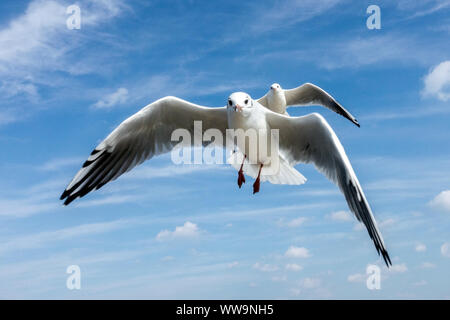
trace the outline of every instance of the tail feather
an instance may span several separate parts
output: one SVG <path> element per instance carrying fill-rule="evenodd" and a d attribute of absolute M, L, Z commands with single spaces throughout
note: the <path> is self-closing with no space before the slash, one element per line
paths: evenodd
<path fill-rule="evenodd" d="M 261 181 L 267 181 L 273 184 L 278 184 L 299 185 L 304 184 L 307 180 L 302 174 L 293 167 L 285 160 L 280 156 L 279 159 L 278 165 L 268 166 L 262 168 L 260 177 Z M 253 178 L 256 179 L 259 170 L 260 164 L 252 164 L 245 160 L 243 167 L 244 174 Z M 239 170 L 243 160 L 244 156 L 240 151 L 236 151 L 228 158 L 227 162 L 233 166 L 237 170 Z"/>

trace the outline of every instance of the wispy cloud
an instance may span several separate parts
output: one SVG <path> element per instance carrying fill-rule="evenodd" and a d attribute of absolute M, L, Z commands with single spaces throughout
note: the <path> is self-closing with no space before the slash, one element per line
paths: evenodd
<path fill-rule="evenodd" d="M 39 78 L 35 72 L 46 71 L 44 72 L 61 71 L 76 74 L 83 73 L 87 68 L 81 68 L 74 58 L 71 49 L 80 44 L 81 38 L 77 31 L 67 29 L 66 24 L 67 15 L 66 8 L 69 4 L 65 5 L 60 2 L 49 0 L 33 0 L 23 14 L 10 21 L 6 28 L 0 31 L 0 73 L 12 79 L 11 84 L 23 85 L 19 80 L 27 77 L 31 83 L 39 82 Z M 119 15 L 123 7 L 122 2 L 117 0 L 111 1 L 81 1 L 80 5 L 82 9 L 82 28 L 96 25 Z M 24 90 L 34 93 L 35 89 L 29 87 Z"/>
<path fill-rule="evenodd" d="M 0 245 L 0 253 L 4 253 L 10 251 L 35 248 L 41 247 L 50 243 L 56 243 L 60 241 L 77 237 L 109 232 L 117 229 L 129 227 L 134 224 L 132 220 L 119 219 L 114 221 L 97 223 L 86 224 L 73 227 L 70 227 L 54 231 L 48 231 L 35 234 L 17 237 L 9 241 L 3 242 Z"/>
<path fill-rule="evenodd" d="M 39 170 L 48 171 L 56 171 L 67 167 L 70 166 L 80 165 L 82 163 L 83 159 L 80 157 L 74 157 L 72 158 L 60 158 L 52 159 L 46 162 L 37 168 L 41 169 Z"/>
<path fill-rule="evenodd" d="M 302 1 L 291 0 L 287 1 L 277 1 L 270 7 L 261 7 L 259 3 L 255 11 L 255 18 L 250 19 L 251 25 L 250 29 L 252 33 L 260 33 L 292 25 L 306 21 L 325 13 L 343 1 L 337 0 L 304 0 Z"/>
<path fill-rule="evenodd" d="M 268 61 L 281 61 L 286 60 L 296 62 L 309 63 L 313 63 L 320 68 L 329 70 L 344 69 L 354 69 L 384 65 L 395 64 L 398 66 L 419 65 L 425 67 L 436 62 L 445 59 L 446 55 L 438 49 L 434 50 L 432 49 L 439 46 L 432 42 L 424 44 L 424 40 L 419 37 L 407 36 L 403 34 L 393 33 L 365 36 L 352 36 L 338 39 L 331 44 L 329 41 L 324 42 L 320 39 L 306 43 L 301 49 L 291 50 L 266 50 L 261 53 L 253 53 L 246 56 L 239 57 L 238 60 L 246 61 L 247 63 L 258 64 Z"/>
<path fill-rule="evenodd" d="M 291 264 L 286 264 L 285 269 L 291 271 L 300 271 L 304 268 L 302 266 L 294 263 L 289 263 Z"/>
<path fill-rule="evenodd" d="M 413 14 L 407 16 L 406 19 L 412 19 L 426 16 L 440 11 L 446 9 L 450 8 L 450 1 L 446 0 L 427 0 L 418 2 L 406 0 L 401 0 L 396 3 L 398 8 L 405 11 L 414 12 Z"/>
<path fill-rule="evenodd" d="M 283 220 L 285 219 L 280 219 L 278 222 L 279 225 L 293 228 L 298 227 L 304 224 L 308 219 L 305 217 L 299 217 L 288 221 Z"/>
<path fill-rule="evenodd" d="M 168 177 L 174 177 L 193 173 L 202 172 L 213 170 L 222 170 L 227 168 L 225 166 L 213 165 L 170 165 L 168 166 L 160 167 L 144 166 L 137 168 L 124 177 L 126 179 L 134 179 L 138 180 L 143 179 L 150 179 Z"/>
<path fill-rule="evenodd" d="M 339 221 L 345 221 L 343 222 L 349 221 L 353 221 L 353 219 L 351 215 L 348 211 L 338 211 L 330 214 L 329 216 L 332 220 Z"/>
<path fill-rule="evenodd" d="M 389 271 L 395 273 L 404 273 L 409 270 L 408 269 L 405 263 L 400 263 L 402 264 L 394 264 L 390 267 Z"/>
<path fill-rule="evenodd" d="M 16 115 L 14 111 L 6 110 L 0 110 L 0 126 L 3 125 L 17 121 L 19 118 L 17 114 Z"/>
<path fill-rule="evenodd" d="M 96 108 L 102 109 L 106 109 L 114 107 L 118 105 L 124 104 L 128 99 L 128 91 L 126 88 L 120 87 L 122 88 L 119 88 L 114 92 L 105 96 L 104 98 L 96 102 L 93 106 Z"/>
<path fill-rule="evenodd" d="M 347 281 L 352 283 L 356 283 L 365 282 L 368 276 L 360 273 L 354 273 L 356 274 L 352 274 L 347 277 Z"/>
<path fill-rule="evenodd" d="M 423 262 L 420 266 L 420 268 L 424 269 L 435 268 L 436 266 L 436 265 L 430 262 Z"/>

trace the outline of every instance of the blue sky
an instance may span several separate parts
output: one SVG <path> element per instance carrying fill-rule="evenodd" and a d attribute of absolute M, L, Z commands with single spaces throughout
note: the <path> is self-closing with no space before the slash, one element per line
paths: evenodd
<path fill-rule="evenodd" d="M 450 1 L 348 1 L 344 0 L 304 1 L 119 1 L 1 1 L 0 8 L 0 135 L 0 298 L 278 298 L 293 299 L 328 298 L 343 299 L 450 298 L 450 37 Z M 327 90 L 361 122 L 361 129 L 328 110 L 317 107 L 289 109 L 292 116 L 318 111 L 328 120 L 342 142 L 370 202 L 394 264 L 389 272 L 378 257 L 366 231 L 349 215 L 347 205 L 337 188 L 307 164 L 296 167 L 309 179 L 303 186 L 262 185 L 260 194 L 252 195 L 249 181 L 240 191 L 236 184 L 237 174 L 230 166 L 174 166 L 167 155 L 154 159 L 66 208 L 57 199 L 92 149 L 119 123 L 145 105 L 161 97 L 171 94 L 202 105 L 222 106 L 232 91 L 245 91 L 254 97 L 262 96 L 274 81 L 289 89 L 309 81 Z M 382 269 L 381 290 L 366 289 L 366 266 L 377 263 Z M 81 270 L 81 290 L 66 289 L 66 267 L 77 264 Z M 81 9 L 81 30 L 68 30 L 66 8 L 75 2 Z M 372 3 L 381 7 L 381 30 L 368 30 L 366 8 Z"/>

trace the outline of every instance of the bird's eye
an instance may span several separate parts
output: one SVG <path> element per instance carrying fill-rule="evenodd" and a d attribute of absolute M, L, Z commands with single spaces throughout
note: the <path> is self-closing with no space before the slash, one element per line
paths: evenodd
<path fill-rule="evenodd" d="M 230 100 L 228 100 L 229 107 L 230 106 L 232 105 L 232 101 Z"/>
<path fill-rule="evenodd" d="M 248 104 L 248 99 L 247 99 L 243 102 L 246 104 Z"/>

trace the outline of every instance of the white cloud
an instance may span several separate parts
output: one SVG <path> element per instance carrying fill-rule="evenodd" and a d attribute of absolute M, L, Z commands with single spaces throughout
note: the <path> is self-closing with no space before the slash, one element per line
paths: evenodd
<path fill-rule="evenodd" d="M 197 237 L 200 233 L 199 229 L 197 225 L 188 221 L 182 226 L 177 226 L 174 231 L 164 230 L 161 231 L 156 237 L 156 239 L 160 241 L 172 239 L 185 238 L 193 238 Z"/>
<path fill-rule="evenodd" d="M 441 246 L 440 251 L 441 249 L 441 254 L 445 257 L 449 257 L 450 259 L 450 242 L 446 242 Z"/>
<path fill-rule="evenodd" d="M 17 121 L 19 118 L 14 112 L 6 110 L 1 110 L 0 113 L 0 125 L 4 125 Z"/>
<path fill-rule="evenodd" d="M 420 243 L 415 246 L 415 250 L 418 252 L 425 252 L 427 248 L 426 245 L 425 245 L 421 243 Z"/>
<path fill-rule="evenodd" d="M 305 258 L 310 257 L 310 255 L 309 250 L 303 247 L 290 246 L 286 252 L 285 251 L 285 256 L 291 258 Z"/>
<path fill-rule="evenodd" d="M 258 10 L 254 10 L 256 13 L 256 17 L 252 19 L 251 31 L 257 33 L 266 32 L 270 30 L 291 25 L 309 20 L 326 12 L 338 4 L 341 0 L 304 0 L 300 1 L 294 0 L 288 0 L 290 1 L 277 2 L 274 7 L 270 7 L 270 8 L 258 6 Z"/>
<path fill-rule="evenodd" d="M 291 295 L 295 296 L 299 296 L 301 292 L 301 290 L 297 288 L 291 288 L 290 291 Z"/>
<path fill-rule="evenodd" d="M 310 289 L 318 288 L 320 286 L 321 282 L 321 280 L 317 278 L 304 278 L 300 283 L 303 288 Z"/>
<path fill-rule="evenodd" d="M 450 60 L 442 62 L 433 68 L 426 76 L 424 80 L 424 85 L 423 94 L 427 96 L 433 96 L 439 99 L 439 100 L 446 101 L 450 99 Z"/>
<path fill-rule="evenodd" d="M 119 15 L 125 7 L 121 0 L 102 1 L 81 0 L 77 3 L 82 9 L 82 19 L 81 30 L 69 30 L 66 25 L 67 14 L 66 9 L 70 3 L 64 3 L 52 0 L 34 0 L 29 3 L 24 12 L 10 20 L 0 31 L 0 75 L 2 79 L 0 86 L 0 92 L 4 98 L 14 97 L 20 95 L 26 96 L 30 101 L 35 101 L 39 96 L 40 85 L 53 86 L 60 85 L 62 77 L 54 72 L 62 72 L 72 75 L 77 75 L 95 72 L 104 72 L 104 59 L 103 66 L 99 63 L 100 55 L 96 51 L 94 55 L 87 50 L 83 50 L 83 59 L 80 58 L 78 49 L 94 38 L 98 41 L 98 34 L 92 27 L 105 22 Z M 83 28 L 90 28 L 89 32 L 83 32 Z"/>
<path fill-rule="evenodd" d="M 284 219 L 280 219 L 277 223 L 281 226 L 292 227 L 292 228 L 301 226 L 307 219 L 306 217 L 299 217 L 288 221 L 284 221 Z"/>
<path fill-rule="evenodd" d="M 362 282 L 366 281 L 367 276 L 363 274 L 357 273 L 355 274 L 350 275 L 347 277 L 347 281 L 350 282 L 354 283 L 357 282 Z"/>
<path fill-rule="evenodd" d="M 117 105 L 120 105 L 125 103 L 128 99 L 128 91 L 126 88 L 120 87 L 122 88 L 119 88 L 114 92 L 105 96 L 104 98 L 96 102 L 93 106 L 96 108 L 111 108 Z"/>
<path fill-rule="evenodd" d="M 428 262 L 423 262 L 420 266 L 420 268 L 425 269 L 435 268 L 436 267 L 435 264 Z"/>
<path fill-rule="evenodd" d="M 388 218 L 384 220 L 382 220 L 379 224 L 379 226 L 383 228 L 390 227 L 394 225 L 395 225 L 396 220 L 392 218 Z"/>
<path fill-rule="evenodd" d="M 278 266 L 267 264 L 261 264 L 258 262 L 253 265 L 253 268 L 264 272 L 273 272 L 278 270 Z"/>
<path fill-rule="evenodd" d="M 2 81 L 0 88 L 0 92 L 4 98 L 9 98 L 18 95 L 24 95 L 34 99 L 36 98 L 38 94 L 37 87 L 33 84 L 29 82 L 21 80 L 11 80 L 9 81 Z"/>
<path fill-rule="evenodd" d="M 239 263 L 236 261 L 234 261 L 227 264 L 228 269 L 229 268 L 233 268 L 237 266 L 238 266 Z"/>
<path fill-rule="evenodd" d="M 408 271 L 408 269 L 405 263 L 401 263 L 403 264 L 395 264 L 391 266 L 389 270 L 392 272 L 399 273 L 403 273 L 407 271 Z"/>
<path fill-rule="evenodd" d="M 55 171 L 59 170 L 68 166 L 72 166 L 76 165 L 81 166 L 83 159 L 81 158 L 75 157 L 77 158 L 60 158 L 49 160 L 39 167 L 40 170 L 47 171 Z"/>
<path fill-rule="evenodd" d="M 217 170 L 225 170 L 229 169 L 225 166 L 215 165 L 190 165 L 186 164 L 180 165 L 170 165 L 162 167 L 157 167 L 149 165 L 144 164 L 127 174 L 123 176 L 123 179 L 131 179 L 136 180 L 157 178 L 172 177 L 178 177 L 182 175 L 200 172 L 200 171 Z"/>
<path fill-rule="evenodd" d="M 173 256 L 165 256 L 160 260 L 163 261 L 171 261 L 175 259 Z"/>
<path fill-rule="evenodd" d="M 285 265 L 286 270 L 293 271 L 300 271 L 304 268 L 302 266 L 294 263 L 290 264 L 286 264 L 286 267 Z"/>
<path fill-rule="evenodd" d="M 396 221 L 395 219 L 391 218 L 386 218 L 378 223 L 379 227 L 382 228 L 389 228 L 395 225 Z M 366 229 L 363 223 L 359 222 L 358 222 L 354 225 L 353 230 L 357 231 L 361 231 Z"/>
<path fill-rule="evenodd" d="M 428 284 L 428 282 L 424 280 L 419 281 L 412 284 L 415 286 L 423 286 Z"/>
<path fill-rule="evenodd" d="M 429 202 L 430 206 L 436 209 L 444 211 L 450 212 L 450 190 L 445 190 L 438 194 L 434 199 Z"/>
<path fill-rule="evenodd" d="M 400 10 L 408 11 L 414 13 L 406 19 L 411 19 L 428 15 L 447 8 L 450 6 L 450 1 L 446 0 L 429 0 L 419 1 L 401 0 L 397 0 L 397 5 Z"/>
<path fill-rule="evenodd" d="M 295 219 L 294 219 L 288 222 L 287 225 L 287 226 L 292 227 L 297 227 L 303 224 L 303 223 L 308 219 L 304 217 L 300 217 Z"/>
<path fill-rule="evenodd" d="M 353 228 L 353 230 L 357 231 L 361 231 L 365 229 L 365 227 L 363 223 L 358 221 L 357 221 Z"/>
<path fill-rule="evenodd" d="M 334 212 L 329 215 L 332 220 L 339 221 L 351 221 L 353 220 L 352 217 L 348 211 L 336 211 L 338 212 Z"/>
<path fill-rule="evenodd" d="M 287 276 L 285 275 L 281 276 L 275 276 L 270 279 L 275 282 L 280 282 L 287 281 Z"/>

